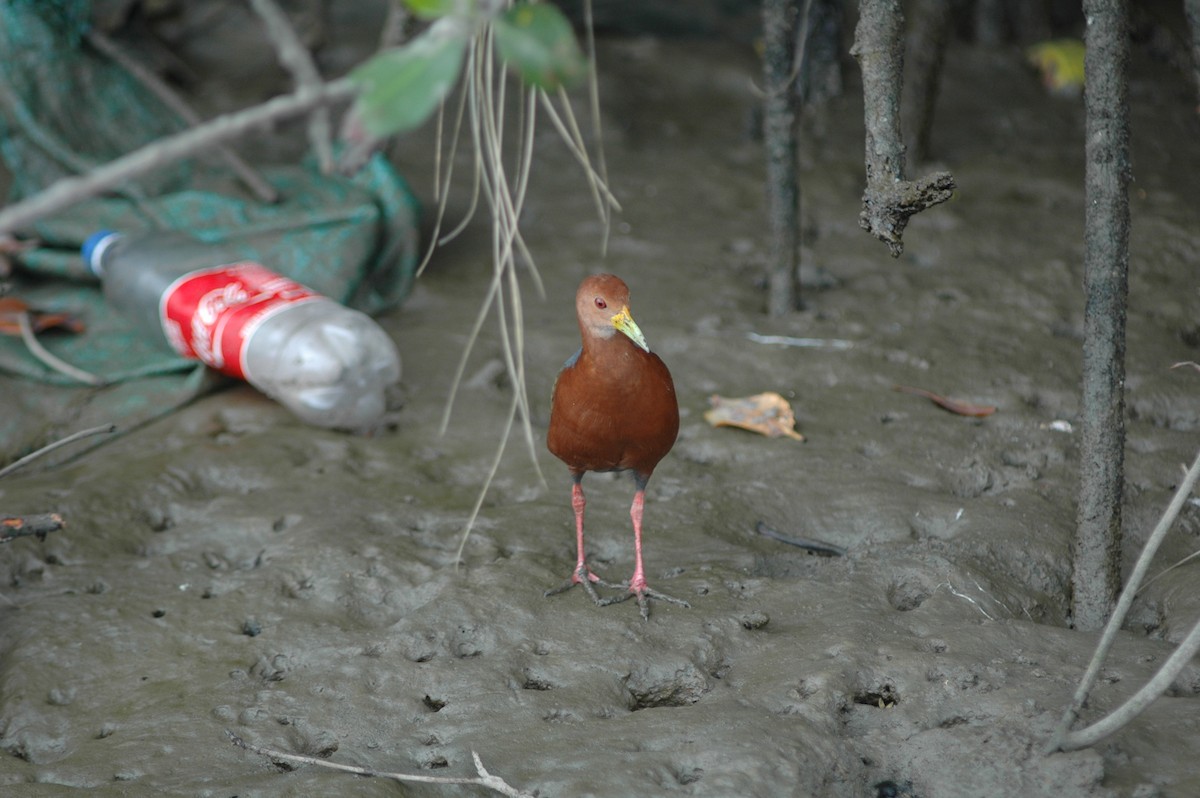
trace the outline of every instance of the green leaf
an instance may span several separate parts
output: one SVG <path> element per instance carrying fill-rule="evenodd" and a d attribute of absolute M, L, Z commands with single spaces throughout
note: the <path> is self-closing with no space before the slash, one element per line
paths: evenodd
<path fill-rule="evenodd" d="M 405 45 L 381 53 L 355 69 L 349 76 L 361 89 L 355 108 L 365 129 L 373 136 L 381 137 L 413 129 L 425 121 L 454 86 L 461 71 L 468 38 L 459 26 L 443 24 L 451 20 L 442 20 Z"/>
<path fill-rule="evenodd" d="M 544 89 L 552 89 L 575 82 L 586 73 L 587 64 L 568 20 L 556 7 L 547 3 L 518 3 L 494 20 L 495 41 L 500 54 L 526 82 Z"/>
<path fill-rule="evenodd" d="M 404 0 L 405 4 L 414 15 L 421 19 L 428 20 L 452 15 L 465 5 L 474 5 L 468 0 L 421 0 Z"/>

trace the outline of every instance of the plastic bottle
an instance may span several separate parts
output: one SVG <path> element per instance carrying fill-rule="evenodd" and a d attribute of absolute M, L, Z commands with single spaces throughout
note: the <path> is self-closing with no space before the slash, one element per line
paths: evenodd
<path fill-rule="evenodd" d="M 102 230 L 90 236 L 83 246 L 84 261 L 101 282 L 108 302 L 183 357 L 196 359 L 228 375 L 242 379 L 285 406 L 305 422 L 324 427 L 359 430 L 372 428 L 385 412 L 385 388 L 400 379 L 400 358 L 394 343 L 368 315 L 350 309 L 252 261 L 231 261 L 219 248 L 180 233 L 153 233 L 134 237 Z"/>

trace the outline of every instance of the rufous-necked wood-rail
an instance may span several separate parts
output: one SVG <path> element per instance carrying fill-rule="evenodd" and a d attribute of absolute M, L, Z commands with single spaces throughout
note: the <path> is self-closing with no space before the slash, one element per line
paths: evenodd
<path fill-rule="evenodd" d="M 572 501 L 576 524 L 577 563 L 568 582 L 547 592 L 548 596 L 581 584 L 595 602 L 602 606 L 636 597 L 643 617 L 648 618 L 648 599 L 657 599 L 688 606 L 686 602 L 652 590 L 646 583 L 642 552 L 642 523 L 645 489 L 652 472 L 675 443 L 679 426 L 678 406 L 671 374 L 661 359 L 650 350 L 629 309 L 629 289 L 621 279 L 608 273 L 586 277 L 576 294 L 576 309 L 583 347 L 567 361 L 555 382 L 547 440 L 548 449 L 566 464 L 573 480 Z M 600 579 L 586 565 L 584 539 L 584 495 L 581 482 L 585 472 L 626 471 L 632 471 L 636 488 L 630 512 L 634 533 L 635 570 L 627 584 L 611 584 Z M 601 599 L 592 583 L 627 589 L 621 596 Z"/>

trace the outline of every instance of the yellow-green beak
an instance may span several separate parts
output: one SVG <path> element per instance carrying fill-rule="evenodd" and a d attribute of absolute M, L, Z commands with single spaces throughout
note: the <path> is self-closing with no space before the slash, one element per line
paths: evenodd
<path fill-rule="evenodd" d="M 648 353 L 650 351 L 642 332 L 636 323 L 633 319 L 627 306 L 623 306 L 618 314 L 611 318 L 611 322 L 618 331 L 625 335 L 639 347 Z"/>

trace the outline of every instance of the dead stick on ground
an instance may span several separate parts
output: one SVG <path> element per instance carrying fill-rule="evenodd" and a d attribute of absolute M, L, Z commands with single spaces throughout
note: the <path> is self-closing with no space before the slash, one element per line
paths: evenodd
<path fill-rule="evenodd" d="M 248 743 L 230 730 L 226 729 L 226 733 L 233 745 L 271 759 L 313 765 L 369 777 L 389 778 L 403 782 L 425 783 L 449 785 L 470 785 L 484 787 L 511 798 L 532 798 L 531 794 L 508 785 L 503 779 L 488 772 L 477 753 L 472 750 L 472 755 L 478 776 L 472 777 L 432 776 L 378 771 L 367 768 L 336 763 L 309 756 L 288 753 Z"/>
<path fill-rule="evenodd" d="M 49 444 L 19 459 L 0 469 L 0 479 L 40 457 L 56 449 L 87 437 L 99 434 L 110 434 L 116 431 L 117 427 L 114 423 L 87 429 L 72 434 L 62 439 Z"/>
<path fill-rule="evenodd" d="M 1099 674 L 1100 668 L 1120 629 L 1153 557 L 1200 477 L 1200 455 L 1196 456 L 1162 517 L 1146 542 L 1132 573 L 1106 626 L 1096 650 L 1070 705 L 1046 748 L 1047 753 L 1059 750 L 1073 750 L 1090 745 L 1127 723 L 1168 687 L 1181 668 L 1187 665 L 1200 647 L 1200 622 L 1190 633 L 1151 681 L 1109 717 L 1084 729 L 1073 732 L 1069 729 L 1078 717 Z"/>
<path fill-rule="evenodd" d="M 316 89 L 303 88 L 291 94 L 277 97 L 258 106 L 218 117 L 200 126 L 157 141 L 81 176 L 61 179 L 37 194 L 0 211 L 0 234 L 15 230 L 121 184 L 138 176 L 282 119 L 302 114 L 316 107 L 348 100 L 357 94 L 357 88 L 347 77 L 319 85 Z"/>
<path fill-rule="evenodd" d="M 29 313 L 25 312 L 18 315 L 18 320 L 22 339 L 32 355 L 48 367 L 87 385 L 98 386 L 104 383 L 103 379 L 68 363 L 49 352 L 38 340 Z"/>

